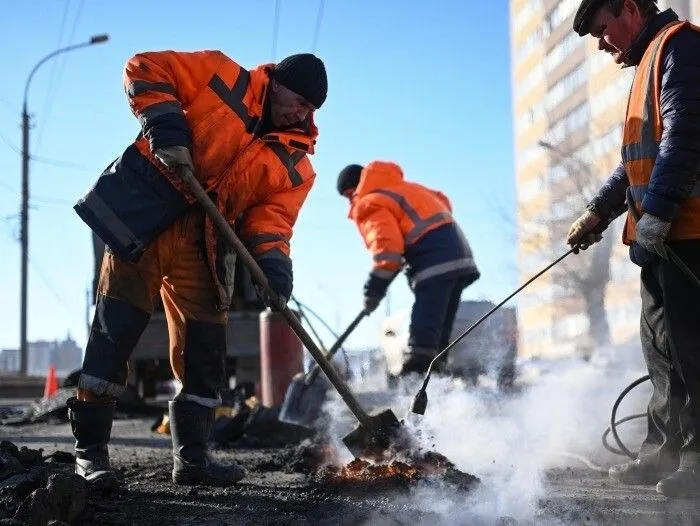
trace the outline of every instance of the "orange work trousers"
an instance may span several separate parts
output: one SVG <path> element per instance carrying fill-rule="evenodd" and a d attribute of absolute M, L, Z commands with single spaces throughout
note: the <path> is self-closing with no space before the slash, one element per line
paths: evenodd
<path fill-rule="evenodd" d="M 175 399 L 193 401 L 208 407 L 217 407 L 220 403 L 219 390 L 223 382 L 226 350 L 225 332 L 227 315 L 216 307 L 217 295 L 206 260 L 204 240 L 204 213 L 200 207 L 193 207 L 147 247 L 137 263 L 122 261 L 107 249 L 102 262 L 95 313 L 86 349 L 79 385 L 78 399 L 89 400 L 106 397 L 119 397 L 124 390 L 128 375 L 128 361 L 154 310 L 154 301 L 160 292 L 168 327 L 170 360 L 174 376 L 182 383 L 182 389 Z"/>

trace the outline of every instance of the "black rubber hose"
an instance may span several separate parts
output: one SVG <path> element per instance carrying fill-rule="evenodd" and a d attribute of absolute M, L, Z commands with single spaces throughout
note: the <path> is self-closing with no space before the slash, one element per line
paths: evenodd
<path fill-rule="evenodd" d="M 605 449 L 614 454 L 624 456 L 628 455 L 621 449 L 618 449 L 613 446 L 609 444 L 607 438 L 610 433 L 612 428 L 609 426 L 605 431 L 602 437 L 602 442 Z M 648 415 L 645 413 L 638 413 L 626 417 L 619 420 L 615 422 L 615 427 L 623 423 L 636 419 L 645 417 Z"/>
<path fill-rule="evenodd" d="M 309 307 L 294 297 L 292 297 L 293 300 L 298 306 L 307 311 L 321 323 L 331 334 L 336 340 L 340 337 L 330 326 L 326 321 Z M 350 367 L 349 358 L 346 351 L 344 347 L 341 347 L 341 351 L 343 355 L 344 360 L 348 375 L 350 375 Z"/>
<path fill-rule="evenodd" d="M 602 441 L 605 448 L 609 451 L 615 454 L 627 456 L 633 460 L 637 459 L 639 453 L 634 453 L 626 447 L 618 435 L 616 426 L 628 421 L 639 418 L 646 417 L 647 413 L 641 413 L 628 416 L 616 422 L 617 411 L 621 402 L 630 391 L 639 385 L 650 379 L 649 375 L 645 375 L 634 381 L 625 388 L 620 394 L 613 405 L 611 413 L 610 425 L 605 431 L 602 436 Z M 620 449 L 616 449 L 607 443 L 607 436 L 611 433 L 619 448 Z"/>

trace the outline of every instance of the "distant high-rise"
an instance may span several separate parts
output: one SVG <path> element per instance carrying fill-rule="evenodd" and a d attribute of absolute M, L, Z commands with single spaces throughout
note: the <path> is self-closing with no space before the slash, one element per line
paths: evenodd
<path fill-rule="evenodd" d="M 82 350 L 72 338 L 68 335 L 64 341 L 37 341 L 28 343 L 28 374 L 34 376 L 44 376 L 50 366 L 55 366 L 58 376 L 64 376 L 72 371 L 81 367 L 82 361 Z"/>

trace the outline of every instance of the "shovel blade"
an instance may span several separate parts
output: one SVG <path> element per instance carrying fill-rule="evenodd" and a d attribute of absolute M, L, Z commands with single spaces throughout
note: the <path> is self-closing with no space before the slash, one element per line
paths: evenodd
<path fill-rule="evenodd" d="M 316 378 L 314 382 L 309 385 L 306 384 L 304 375 L 298 375 L 292 381 L 289 386 L 279 413 L 278 419 L 282 422 L 301 426 L 311 428 L 320 414 L 328 388 L 328 383 L 320 376 Z"/>
<path fill-rule="evenodd" d="M 357 458 L 374 458 L 381 457 L 392 444 L 400 432 L 401 424 L 394 413 L 389 408 L 376 415 L 369 417 L 373 429 L 368 429 L 361 425 L 356 428 L 343 438 L 343 442 L 350 452 Z"/>

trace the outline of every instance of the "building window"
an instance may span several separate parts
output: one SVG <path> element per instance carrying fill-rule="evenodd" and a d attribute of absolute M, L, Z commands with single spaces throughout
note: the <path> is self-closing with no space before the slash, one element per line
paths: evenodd
<path fill-rule="evenodd" d="M 545 108 L 550 111 L 567 98 L 577 89 L 587 81 L 587 62 L 582 60 L 581 64 L 561 79 L 549 89 L 545 98 Z"/>
<path fill-rule="evenodd" d="M 546 116 L 542 103 L 537 103 L 527 109 L 518 117 L 516 127 L 517 134 L 520 135 L 526 131 L 536 123 L 545 118 Z"/>
<path fill-rule="evenodd" d="M 554 30 L 561 24 L 567 20 L 576 10 L 580 4 L 580 0 L 563 0 L 558 2 L 556 6 L 547 14 L 545 18 L 549 26 Z"/>
<path fill-rule="evenodd" d="M 547 38 L 549 34 L 549 27 L 545 22 L 537 27 L 517 49 L 515 53 L 515 62 L 519 63 L 529 56 L 531 52 Z"/>
<path fill-rule="evenodd" d="M 518 193 L 520 201 L 529 201 L 541 194 L 544 190 L 544 181 L 542 176 L 538 175 L 525 183 L 518 185 Z"/>
<path fill-rule="evenodd" d="M 591 108 L 592 114 L 596 116 L 608 110 L 612 104 L 616 104 L 620 105 L 625 104 L 626 97 L 629 93 L 634 75 L 634 71 L 630 68 L 623 71 L 621 75 L 613 82 L 609 84 L 604 88 L 591 96 Z"/>
<path fill-rule="evenodd" d="M 539 15 L 542 7 L 541 0 L 530 0 L 523 4 L 518 12 L 512 17 L 512 31 L 515 32 L 520 31 L 534 16 Z"/>
<path fill-rule="evenodd" d="M 526 166 L 539 159 L 543 156 L 542 148 L 536 145 L 531 146 L 521 150 L 516 153 L 516 162 L 518 171 L 523 170 Z"/>
<path fill-rule="evenodd" d="M 539 64 L 529 72 L 521 81 L 516 83 L 515 88 L 516 97 L 517 99 L 521 98 L 531 91 L 536 86 L 539 84 L 544 84 L 545 78 L 544 69 L 541 64 Z"/>
<path fill-rule="evenodd" d="M 592 141 L 580 151 L 580 158 L 590 160 L 602 157 L 607 155 L 613 151 L 621 149 L 623 125 L 620 123 L 611 128 L 605 133 Z"/>
<path fill-rule="evenodd" d="M 557 144 L 573 133 L 585 127 L 588 127 L 589 121 L 589 107 L 587 102 L 585 102 L 554 123 L 551 127 L 546 138 L 547 142 L 553 144 Z"/>
<path fill-rule="evenodd" d="M 569 56 L 581 46 L 583 45 L 583 41 L 575 32 L 571 32 L 564 36 L 547 54 L 544 63 L 544 69 L 549 74 Z"/>

